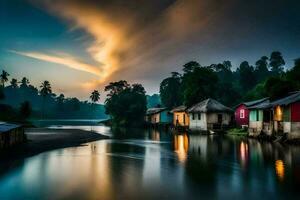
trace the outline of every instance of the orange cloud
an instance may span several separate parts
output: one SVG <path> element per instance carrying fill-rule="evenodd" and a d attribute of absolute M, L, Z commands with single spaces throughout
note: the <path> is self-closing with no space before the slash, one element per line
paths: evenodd
<path fill-rule="evenodd" d="M 49 62 L 63 65 L 67 67 L 81 71 L 87 72 L 101 77 L 102 75 L 102 69 L 101 71 L 98 67 L 94 66 L 81 62 L 70 56 L 66 56 L 65 54 L 61 56 L 57 56 L 49 55 L 41 53 L 33 52 L 27 52 L 9 51 L 23 56 L 24 56 L 40 60 Z"/>

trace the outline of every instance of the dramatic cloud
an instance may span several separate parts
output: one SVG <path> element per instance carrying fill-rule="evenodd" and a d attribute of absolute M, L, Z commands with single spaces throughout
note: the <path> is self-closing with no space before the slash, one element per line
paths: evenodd
<path fill-rule="evenodd" d="M 286 2 L 279 0 L 269 0 L 265 1 L 255 0 L 248 2 L 237 0 L 159 0 L 155 1 L 143 0 L 101 0 L 97 1 L 87 0 L 46 0 L 42 1 L 34 0 L 36 5 L 65 21 L 68 25 L 70 31 L 81 31 L 85 32 L 87 46 L 85 50 L 89 57 L 91 65 L 80 62 L 80 54 L 78 59 L 62 55 L 58 56 L 39 52 L 18 52 L 22 55 L 50 62 L 56 63 L 98 75 L 99 76 L 86 83 L 81 83 L 85 88 L 102 87 L 108 82 L 124 79 L 145 84 L 147 90 L 151 92 L 157 92 L 159 81 L 173 71 L 179 70 L 184 63 L 195 59 L 204 65 L 229 59 L 236 65 L 244 59 L 251 61 L 269 53 L 273 50 L 281 50 L 282 45 L 281 38 L 294 38 L 294 40 L 284 40 L 285 49 L 289 49 L 300 41 L 292 34 L 297 32 L 295 24 L 299 18 L 297 11 L 297 1 L 293 0 Z M 286 12 L 288 4 L 294 8 Z M 82 38 L 73 42 L 83 42 Z M 269 8 L 273 12 L 266 12 Z"/>
<path fill-rule="evenodd" d="M 47 55 L 45 54 L 33 52 L 20 52 L 11 50 L 10 52 L 14 53 L 28 57 L 40 60 L 49 62 L 63 65 L 67 67 L 81 71 L 87 72 L 101 77 L 102 72 L 101 71 L 98 67 L 89 65 L 81 62 L 70 56 L 63 54 L 65 55 L 57 56 Z"/>

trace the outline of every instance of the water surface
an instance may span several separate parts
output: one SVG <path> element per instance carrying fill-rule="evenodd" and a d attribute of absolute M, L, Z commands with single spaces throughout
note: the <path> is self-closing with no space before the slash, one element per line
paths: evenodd
<path fill-rule="evenodd" d="M 248 199 L 252 198 L 259 199 L 298 199 L 299 195 L 300 175 L 300 148 L 295 146 L 283 146 L 279 144 L 263 143 L 242 137 L 190 135 L 184 134 L 177 135 L 153 130 L 132 130 L 111 132 L 108 127 L 92 127 L 114 137 L 113 139 L 94 142 L 78 147 L 61 149 L 43 153 L 14 163 L 14 167 L 6 173 L 0 177 L 0 199 L 156 199 Z M 86 129 L 88 126 L 79 126 L 75 127 L 61 127 L 64 128 L 73 128 Z"/>

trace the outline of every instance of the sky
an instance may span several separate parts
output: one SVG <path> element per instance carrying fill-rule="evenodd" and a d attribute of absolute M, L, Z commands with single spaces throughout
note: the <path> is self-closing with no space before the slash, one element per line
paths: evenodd
<path fill-rule="evenodd" d="M 247 60 L 252 65 L 262 56 L 269 56 L 272 51 L 281 51 L 286 61 L 286 68 L 293 66 L 293 60 L 300 57 L 300 2 L 295 0 L 150 0 L 26 0 L 0 0 L 0 68 L 8 71 L 12 78 L 20 79 L 25 76 L 30 80 L 33 85 L 38 86 L 44 80 L 50 81 L 54 92 L 77 97 L 82 100 L 87 100 L 92 90 L 96 89 L 102 92 L 104 88 L 111 81 L 126 80 L 131 83 L 142 83 L 148 94 L 158 93 L 161 80 L 166 77 L 173 71 L 181 71 L 182 65 L 193 59 L 204 66 L 230 59 L 235 69 L 242 61 Z"/>

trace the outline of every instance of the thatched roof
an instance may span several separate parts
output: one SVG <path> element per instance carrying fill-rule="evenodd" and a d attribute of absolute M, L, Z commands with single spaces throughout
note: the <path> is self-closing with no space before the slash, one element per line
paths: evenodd
<path fill-rule="evenodd" d="M 146 114 L 147 115 L 151 115 L 159 113 L 164 111 L 168 109 L 167 108 L 163 108 L 159 107 L 160 108 L 151 108 L 147 109 Z"/>
<path fill-rule="evenodd" d="M 179 106 L 175 108 L 170 111 L 171 113 L 178 112 L 183 112 L 187 110 L 187 107 L 183 105 Z"/>
<path fill-rule="evenodd" d="M 213 99 L 210 98 L 196 104 L 188 109 L 187 111 L 191 113 L 208 112 L 232 112 L 234 111 L 230 108 Z"/>

